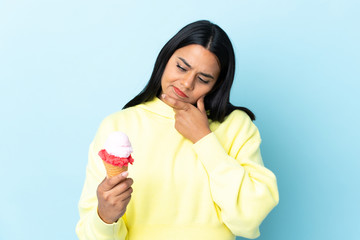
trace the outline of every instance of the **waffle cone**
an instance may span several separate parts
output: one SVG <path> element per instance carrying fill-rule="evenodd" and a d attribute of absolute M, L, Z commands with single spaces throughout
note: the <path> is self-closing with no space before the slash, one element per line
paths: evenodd
<path fill-rule="evenodd" d="M 106 169 L 107 175 L 108 177 L 112 177 L 117 175 L 123 172 L 128 170 L 128 166 L 118 167 L 120 166 L 115 166 L 104 161 L 103 162 L 104 164 Z"/>

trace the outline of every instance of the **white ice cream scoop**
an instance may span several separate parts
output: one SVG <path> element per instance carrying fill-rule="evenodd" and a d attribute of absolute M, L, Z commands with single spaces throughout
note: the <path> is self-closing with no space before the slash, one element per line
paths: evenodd
<path fill-rule="evenodd" d="M 118 131 L 110 133 L 107 139 L 104 144 L 104 148 L 107 152 L 109 154 L 116 156 L 116 157 L 127 158 L 133 151 L 131 144 L 128 137 L 125 133 Z"/>

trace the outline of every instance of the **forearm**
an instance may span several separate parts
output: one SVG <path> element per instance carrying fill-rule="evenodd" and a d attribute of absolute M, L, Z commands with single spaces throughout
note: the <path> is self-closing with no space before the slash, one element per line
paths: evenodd
<path fill-rule="evenodd" d="M 99 162 L 102 164 L 100 160 L 97 163 L 96 157 L 93 153 L 93 142 L 90 146 L 89 155 L 89 160 L 86 173 L 86 177 L 85 182 L 80 199 L 79 204 L 79 209 L 80 219 L 76 227 L 76 232 L 80 240 L 81 239 L 90 239 L 107 240 L 114 239 L 125 240 L 127 233 L 127 229 L 123 218 L 120 218 L 117 222 L 112 224 L 108 224 L 102 221 L 97 212 L 98 202 L 96 194 L 97 188 L 101 181 L 105 176 L 100 168 Z"/>
<path fill-rule="evenodd" d="M 199 158 L 208 174 L 212 197 L 214 202 L 218 205 L 221 210 L 222 220 L 232 232 L 236 235 L 253 238 L 259 235 L 258 227 L 273 207 L 277 205 L 279 199 L 276 178 L 272 172 L 260 164 L 262 162 L 258 145 L 261 143 L 253 142 L 247 142 L 247 146 L 241 150 L 241 152 L 236 159 L 228 155 L 218 141 L 214 133 L 208 135 L 195 144 L 194 146 Z"/>

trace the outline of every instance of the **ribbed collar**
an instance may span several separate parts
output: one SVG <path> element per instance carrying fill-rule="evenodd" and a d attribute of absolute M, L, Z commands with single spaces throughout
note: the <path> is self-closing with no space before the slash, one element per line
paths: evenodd
<path fill-rule="evenodd" d="M 173 119 L 174 119 L 175 113 L 172 107 L 171 107 L 157 97 L 154 97 L 154 99 L 150 101 L 141 104 L 138 106 L 147 110 L 162 116 L 166 118 Z"/>

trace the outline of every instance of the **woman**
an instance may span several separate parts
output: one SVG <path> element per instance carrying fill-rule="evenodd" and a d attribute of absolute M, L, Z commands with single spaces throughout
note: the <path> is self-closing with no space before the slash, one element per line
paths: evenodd
<path fill-rule="evenodd" d="M 263 220 L 279 201 L 276 178 L 272 172 L 264 167 L 259 148 L 261 140 L 258 129 L 251 121 L 256 118 L 249 109 L 234 106 L 229 103 L 230 91 L 234 76 L 235 64 L 234 52 L 230 41 L 223 29 L 208 21 L 197 21 L 184 27 L 163 47 L 156 61 L 150 81 L 141 93 L 125 105 L 124 109 L 105 118 L 90 146 L 86 178 L 79 205 L 80 217 L 76 230 L 80 239 L 127 239 L 131 240 L 146 239 L 223 239 L 235 239 L 235 235 L 250 238 L 259 237 L 259 226 Z M 106 173 L 101 160 L 97 154 L 102 148 L 107 136 L 114 131 L 122 131 L 128 135 L 134 149 L 133 156 L 135 163 L 123 174 L 110 178 L 106 178 Z"/>

